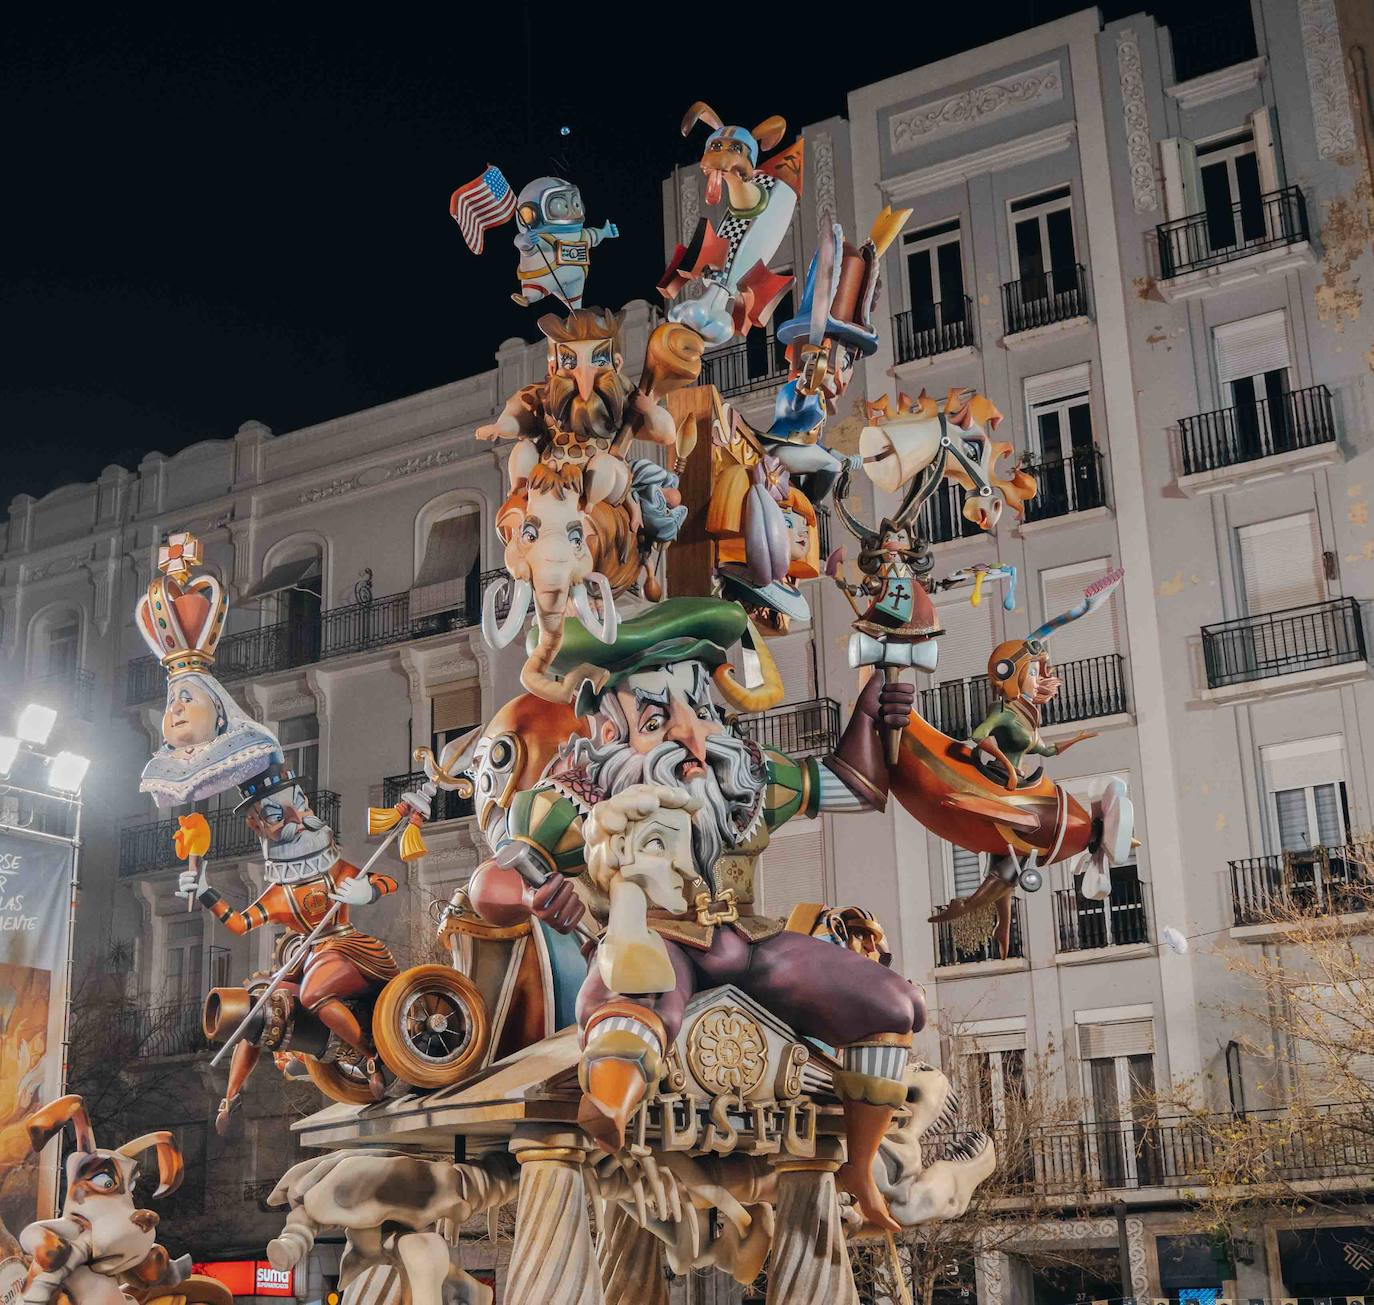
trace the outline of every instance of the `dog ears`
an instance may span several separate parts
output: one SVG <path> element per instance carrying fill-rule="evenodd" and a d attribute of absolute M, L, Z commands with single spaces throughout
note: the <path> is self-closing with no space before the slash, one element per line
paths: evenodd
<path fill-rule="evenodd" d="M 155 1148 L 159 1174 L 159 1186 L 152 1195 L 157 1198 L 169 1195 L 180 1187 L 184 1174 L 184 1163 L 171 1131 L 157 1131 L 140 1136 L 118 1148 L 114 1154 L 135 1160 L 150 1148 Z"/>
<path fill-rule="evenodd" d="M 772 115 L 761 122 L 754 128 L 752 133 L 757 141 L 761 152 L 771 150 L 782 138 L 786 131 L 786 121 L 782 116 Z"/>
<path fill-rule="evenodd" d="M 65 1096 L 42 1107 L 30 1114 L 25 1121 L 32 1151 L 37 1153 L 70 1122 L 73 1126 L 77 1151 L 93 1153 L 96 1149 L 94 1133 L 81 1096 L 73 1094 Z"/>
<path fill-rule="evenodd" d="M 686 137 L 699 121 L 704 121 L 714 130 L 720 130 L 723 124 L 718 114 L 705 101 L 698 101 L 693 103 L 684 116 L 681 125 L 681 134 Z"/>

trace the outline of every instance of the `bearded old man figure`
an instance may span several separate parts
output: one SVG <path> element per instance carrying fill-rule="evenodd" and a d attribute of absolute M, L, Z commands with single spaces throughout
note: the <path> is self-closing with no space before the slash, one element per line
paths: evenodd
<path fill-rule="evenodd" d="M 889 786 L 880 730 L 906 724 L 915 687 L 869 680 L 833 756 L 795 760 L 731 733 L 712 693 L 713 684 L 734 707 L 749 706 L 750 693 L 735 679 L 727 652 L 750 628 L 738 603 L 681 597 L 621 625 L 614 644 L 602 645 L 571 620 L 554 669 L 567 676 L 597 668 L 607 676 L 598 691 L 584 678 L 575 708 L 590 724 L 590 736 L 569 739 L 534 788 L 518 793 L 501 816 L 485 824 L 496 854 L 479 868 L 470 885 L 471 904 L 492 923 L 510 924 L 533 914 L 561 931 L 570 931 L 599 894 L 584 884 L 584 823 L 599 800 L 641 783 L 668 786 L 690 793 L 692 870 L 685 891 L 687 910 L 650 912 L 649 925 L 663 940 L 675 974 L 672 989 L 659 993 L 618 993 L 606 985 L 600 965 L 592 965 L 578 1000 L 578 1020 L 584 1038 L 582 1125 L 607 1151 L 622 1147 L 628 1119 L 653 1081 L 695 991 L 731 982 L 799 1031 L 839 1049 L 845 1065 L 834 1086 L 844 1103 L 849 1160 L 838 1176 L 872 1224 L 896 1229 L 872 1180 L 871 1163 L 894 1111 L 906 1099 L 903 1076 L 913 1032 L 925 1023 L 922 997 L 909 981 L 855 953 L 795 932 L 754 913 L 756 864 L 773 830 L 794 816 L 884 807 Z M 760 646 L 765 678 L 778 685 L 776 668 Z"/>
<path fill-rule="evenodd" d="M 589 308 L 542 316 L 537 324 L 548 341 L 548 373 L 544 380 L 521 388 L 506 404 L 497 421 L 477 428 L 477 439 L 519 439 L 510 457 L 510 482 L 517 487 L 541 461 L 560 469 L 570 464 L 585 471 L 587 483 L 607 484 L 609 492 L 598 496 L 615 505 L 626 503 L 634 529 L 646 528 L 649 543 L 674 539 L 686 513 L 677 494 L 677 476 L 647 459 L 626 460 L 629 442 L 637 438 L 664 445 L 672 444 L 677 433 L 671 417 L 658 401 L 624 376 L 620 316 L 609 310 Z M 662 368 L 667 342 L 655 335 L 647 364 Z M 678 369 L 688 364 L 677 358 Z"/>

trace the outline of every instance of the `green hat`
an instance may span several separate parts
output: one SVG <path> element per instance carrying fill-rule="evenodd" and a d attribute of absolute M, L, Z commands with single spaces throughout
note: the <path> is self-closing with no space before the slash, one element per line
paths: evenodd
<path fill-rule="evenodd" d="M 744 609 L 736 602 L 713 598 L 681 597 L 660 602 L 634 618 L 621 622 L 614 643 L 600 643 L 577 619 L 569 618 L 565 621 L 563 641 L 552 668 L 555 673 L 566 676 L 584 665 L 606 671 L 609 677 L 598 693 L 586 680 L 579 691 L 574 709 L 582 716 L 594 710 L 598 696 L 638 672 L 670 666 L 686 661 L 698 661 L 713 669 L 729 661 L 729 649 L 744 636 L 748 621 Z M 537 629 L 532 626 L 526 643 L 531 647 L 537 640 Z"/>

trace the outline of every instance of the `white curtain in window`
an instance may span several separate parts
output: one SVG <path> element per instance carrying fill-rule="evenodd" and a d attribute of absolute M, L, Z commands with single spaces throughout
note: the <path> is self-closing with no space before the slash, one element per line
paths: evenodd
<path fill-rule="evenodd" d="M 1238 528 L 1238 532 L 1247 614 L 1252 615 L 1280 611 L 1320 601 L 1325 597 L 1319 531 L 1315 513 L 1310 511 Z"/>

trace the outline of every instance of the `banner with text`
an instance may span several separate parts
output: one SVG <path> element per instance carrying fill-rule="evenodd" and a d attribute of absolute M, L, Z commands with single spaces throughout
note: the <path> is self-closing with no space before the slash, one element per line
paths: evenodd
<path fill-rule="evenodd" d="M 36 1107 L 59 1096 L 62 1085 L 62 1047 L 67 991 L 67 956 L 71 894 L 71 848 L 69 844 L 44 841 L 0 829 L 0 1219 L 14 1236 L 30 1221 L 52 1214 L 59 1142 L 52 1141 L 41 1159 L 31 1154 L 23 1120 Z"/>

